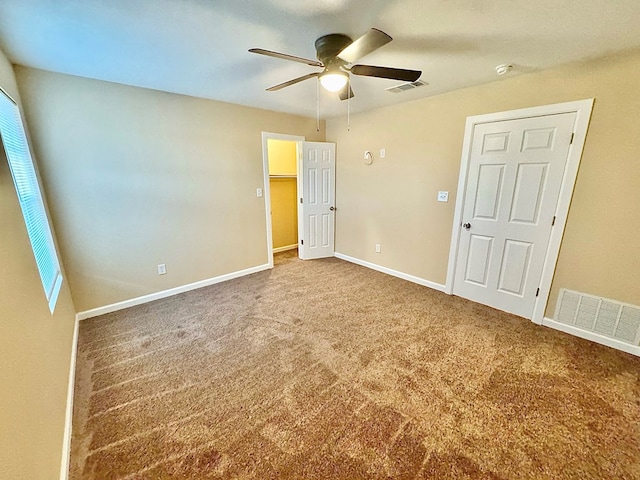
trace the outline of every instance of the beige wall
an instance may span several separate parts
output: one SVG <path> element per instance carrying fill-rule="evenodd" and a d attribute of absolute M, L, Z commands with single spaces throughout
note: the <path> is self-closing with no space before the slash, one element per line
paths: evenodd
<path fill-rule="evenodd" d="M 273 248 L 297 245 L 298 241 L 297 182 L 297 178 L 270 178 L 270 185 Z"/>
<path fill-rule="evenodd" d="M 544 72 L 514 77 L 493 83 L 352 116 L 350 133 L 344 126 L 344 118 L 327 121 L 327 141 L 337 141 L 337 202 L 336 251 L 439 283 L 445 283 L 465 120 L 468 116 L 595 97 L 596 101 L 547 310 L 547 316 L 552 316 L 559 288 L 564 287 L 640 305 L 640 221 L 640 98 L 638 87 L 640 75 L 640 52 L 608 59 L 577 64 Z M 386 150 L 386 159 L 376 159 L 372 166 L 365 166 L 362 159 L 364 150 L 372 150 L 376 155 L 383 146 Z M 437 190 L 449 190 L 449 203 L 436 203 Z M 382 254 L 374 253 L 374 243 L 382 243 Z"/>
<path fill-rule="evenodd" d="M 268 263 L 264 199 L 256 197 L 256 189 L 264 186 L 261 131 L 301 135 L 310 140 L 324 140 L 324 126 L 318 134 L 314 120 L 223 103 L 18 67 L 16 73 L 25 102 L 27 117 L 33 128 L 34 147 L 41 161 L 41 170 L 77 310 L 83 311 Z M 157 266 L 166 263 L 167 275 L 157 276 Z"/>
<path fill-rule="evenodd" d="M 0 477 L 9 479 L 51 479 L 59 477 L 63 441 L 66 401 L 75 312 L 65 277 L 54 315 L 50 313 L 33 255 L 8 165 L 2 147 L 0 149 L 0 294 Z M 19 98 L 13 70 L 5 56 L 0 51 L 0 86 L 18 102 Z"/>

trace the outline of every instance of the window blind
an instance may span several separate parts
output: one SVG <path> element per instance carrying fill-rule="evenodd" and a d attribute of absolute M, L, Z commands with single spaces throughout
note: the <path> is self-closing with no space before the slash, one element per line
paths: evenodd
<path fill-rule="evenodd" d="M 12 175 L 38 269 L 50 310 L 53 313 L 62 282 L 62 275 L 43 201 L 27 142 L 23 125 L 17 105 L 0 88 L 0 133 Z"/>

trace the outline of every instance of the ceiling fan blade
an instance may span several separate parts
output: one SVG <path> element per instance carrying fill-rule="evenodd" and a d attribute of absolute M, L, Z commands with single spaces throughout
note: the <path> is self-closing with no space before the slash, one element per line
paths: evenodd
<path fill-rule="evenodd" d="M 369 31 L 354 41 L 349 45 L 339 52 L 337 56 L 348 63 L 352 63 L 386 44 L 392 40 L 392 37 L 377 29 L 371 28 Z"/>
<path fill-rule="evenodd" d="M 268 56 L 296 62 L 306 64 L 312 66 L 325 67 L 322 63 L 318 61 L 290 55 L 281 53 L 258 48 L 254 48 L 249 50 L 249 52 Z"/>
<path fill-rule="evenodd" d="M 422 71 L 384 67 L 365 65 L 354 65 L 350 70 L 351 73 L 355 75 L 375 77 L 398 80 L 408 82 L 415 82 L 421 75 Z"/>
<path fill-rule="evenodd" d="M 339 92 L 339 96 L 340 100 L 346 100 L 354 97 L 354 93 L 352 89 L 351 90 L 350 82 Z"/>
<path fill-rule="evenodd" d="M 266 91 L 276 91 L 281 89 L 298 83 L 311 78 L 318 77 L 321 72 L 313 73 L 302 76 L 280 84 L 271 87 L 266 89 Z"/>

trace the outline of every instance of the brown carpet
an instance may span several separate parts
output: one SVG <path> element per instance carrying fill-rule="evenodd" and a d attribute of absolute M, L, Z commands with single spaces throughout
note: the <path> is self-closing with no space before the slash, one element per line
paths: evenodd
<path fill-rule="evenodd" d="M 346 479 L 480 478 L 491 479 L 640 479 L 640 359 L 459 298 L 453 297 L 336 259 L 302 262 L 289 253 L 277 255 L 275 269 L 81 322 L 73 431 L 71 479 L 135 478 Z"/>

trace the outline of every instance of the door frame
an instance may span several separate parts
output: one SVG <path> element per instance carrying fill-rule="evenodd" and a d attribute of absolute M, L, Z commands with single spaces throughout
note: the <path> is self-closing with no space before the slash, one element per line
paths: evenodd
<path fill-rule="evenodd" d="M 562 238 L 566 224 L 570 204 L 581 159 L 594 102 L 592 98 L 582 100 L 467 117 L 465 128 L 455 209 L 445 290 L 449 294 L 453 294 L 453 288 L 462 220 L 462 216 L 470 164 L 471 146 L 476 126 L 482 124 L 567 113 L 576 113 L 573 141 L 570 146 L 555 214 L 556 218 L 550 236 L 541 276 L 539 294 L 536 298 L 531 320 L 537 324 L 542 324 L 558 257 Z"/>
<path fill-rule="evenodd" d="M 265 208 L 266 222 L 266 237 L 268 257 L 268 267 L 273 268 L 274 264 L 273 241 L 271 209 L 271 197 L 269 172 L 268 139 L 291 141 L 296 143 L 297 188 L 297 198 L 300 198 L 301 188 L 301 177 L 302 145 L 305 140 L 304 136 L 268 132 L 262 131 L 262 138 L 263 168 L 263 192 Z M 301 212 L 298 207 L 298 246 L 300 238 L 300 221 Z"/>

